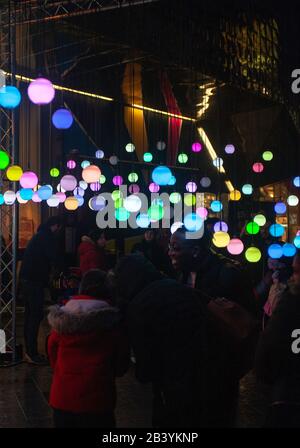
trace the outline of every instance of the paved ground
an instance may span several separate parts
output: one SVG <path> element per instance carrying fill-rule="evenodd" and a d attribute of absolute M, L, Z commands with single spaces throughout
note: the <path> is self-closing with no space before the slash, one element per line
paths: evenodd
<path fill-rule="evenodd" d="M 52 426 L 52 418 L 51 409 L 48 404 L 48 396 L 51 380 L 51 370 L 49 366 L 37 367 L 23 363 L 14 367 L 0 369 L 0 428 L 23 428 L 27 427 L 44 428 Z M 116 413 L 118 427 L 126 428 L 135 427 L 151 428 L 151 386 L 138 384 L 134 377 L 134 366 L 131 366 L 127 374 L 117 382 L 118 396 L 118 403 Z M 241 381 L 239 409 L 237 427 L 260 427 L 263 421 L 266 404 L 265 392 L 257 387 L 252 372 Z M 44 352 L 43 341 L 48 330 L 46 325 L 43 325 L 40 336 L 40 351 Z M 18 334 L 22 335 L 22 315 L 18 317 Z"/>

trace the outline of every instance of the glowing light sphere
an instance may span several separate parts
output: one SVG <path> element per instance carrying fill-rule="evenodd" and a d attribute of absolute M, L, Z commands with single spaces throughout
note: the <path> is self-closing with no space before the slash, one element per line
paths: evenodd
<path fill-rule="evenodd" d="M 126 152 L 131 153 L 135 151 L 135 145 L 131 143 L 128 143 L 125 147 Z"/>
<path fill-rule="evenodd" d="M 128 189 L 131 194 L 135 194 L 140 192 L 140 188 L 139 185 L 135 184 L 131 184 L 133 185 L 130 185 Z"/>
<path fill-rule="evenodd" d="M 253 219 L 253 220 L 257 225 L 261 227 L 265 225 L 266 223 L 266 217 L 264 215 L 260 214 L 256 215 Z"/>
<path fill-rule="evenodd" d="M 283 226 L 279 224 L 272 224 L 269 229 L 269 233 L 274 237 L 280 237 L 284 235 L 285 230 Z"/>
<path fill-rule="evenodd" d="M 104 151 L 99 149 L 99 151 L 98 149 L 95 153 L 95 157 L 98 159 L 102 159 L 104 156 Z"/>
<path fill-rule="evenodd" d="M 89 161 L 85 160 L 83 162 L 82 160 L 81 167 L 84 169 L 91 165 L 91 163 Z"/>
<path fill-rule="evenodd" d="M 186 185 L 186 191 L 189 191 L 187 192 L 193 193 L 197 191 L 197 184 L 194 182 L 188 182 Z"/>
<path fill-rule="evenodd" d="M 129 182 L 132 182 L 133 183 L 138 181 L 138 174 L 134 172 L 130 172 L 132 173 L 129 173 L 128 178 Z"/>
<path fill-rule="evenodd" d="M 192 151 L 195 153 L 197 153 L 201 151 L 202 150 L 202 146 L 201 143 L 197 142 L 194 142 L 192 145 Z"/>
<path fill-rule="evenodd" d="M 157 205 L 153 204 L 155 205 L 151 205 L 148 210 L 148 215 L 151 221 L 151 222 L 156 221 L 157 221 L 163 218 L 164 214 L 164 209 L 161 205 Z"/>
<path fill-rule="evenodd" d="M 13 181 L 19 181 L 23 173 L 23 171 L 21 167 L 17 165 L 13 165 L 9 167 L 6 172 L 6 177 L 7 175 L 8 180 Z"/>
<path fill-rule="evenodd" d="M 203 225 L 203 221 L 200 217 L 200 216 L 193 212 L 185 215 L 184 218 L 183 223 L 184 221 L 184 226 L 188 231 L 193 232 L 199 231 Z"/>
<path fill-rule="evenodd" d="M 281 245 L 277 244 L 271 244 L 268 249 L 268 254 L 270 257 L 274 259 L 278 259 L 282 257 L 283 253 L 283 248 Z"/>
<path fill-rule="evenodd" d="M 78 203 L 78 207 L 81 207 L 84 203 L 84 198 L 82 196 L 76 195 L 77 196 L 73 196 L 77 199 Z"/>
<path fill-rule="evenodd" d="M 142 228 L 146 228 L 148 227 L 150 223 L 150 219 L 148 215 L 149 214 L 142 213 L 144 214 L 139 214 L 136 218 L 136 222 L 138 226 L 138 227 Z"/>
<path fill-rule="evenodd" d="M 205 220 L 207 218 L 208 214 L 208 210 L 204 207 L 198 207 L 196 210 L 196 212 L 201 218 Z"/>
<path fill-rule="evenodd" d="M 283 251 L 283 255 L 287 257 L 293 257 L 296 253 L 296 249 L 294 245 L 290 243 L 285 243 L 282 248 Z"/>
<path fill-rule="evenodd" d="M 184 225 L 184 223 L 182 222 L 175 222 L 171 225 L 170 232 L 171 230 L 171 234 L 175 233 L 178 229 L 183 227 Z"/>
<path fill-rule="evenodd" d="M 154 170 L 152 172 L 152 181 L 158 185 L 163 186 L 168 185 L 169 182 L 172 176 L 172 173 L 170 169 L 166 166 L 162 166 L 164 165 L 154 168 Z"/>
<path fill-rule="evenodd" d="M 78 201 L 74 196 L 71 196 L 67 197 L 64 203 L 65 208 L 70 211 L 73 211 L 77 209 L 78 207 Z"/>
<path fill-rule="evenodd" d="M 115 190 L 113 191 L 112 191 L 111 195 L 113 200 L 116 201 L 118 199 L 122 198 L 122 192 L 119 190 Z"/>
<path fill-rule="evenodd" d="M 300 230 L 298 230 L 296 234 L 296 236 L 299 236 L 300 234 Z"/>
<path fill-rule="evenodd" d="M 150 183 L 149 188 L 149 190 L 151 193 L 155 193 L 159 192 L 160 188 L 160 186 L 154 182 Z"/>
<path fill-rule="evenodd" d="M 176 192 L 172 192 L 169 197 L 170 203 L 175 204 L 180 202 L 181 201 L 181 197 L 180 193 Z"/>
<path fill-rule="evenodd" d="M 159 151 L 165 150 L 166 146 L 166 143 L 162 141 L 158 141 L 156 147 Z"/>
<path fill-rule="evenodd" d="M 184 194 L 184 204 L 187 206 L 194 206 L 196 203 L 196 196 L 192 194 Z"/>
<path fill-rule="evenodd" d="M 298 176 L 294 178 L 293 181 L 294 186 L 298 187 L 299 189 L 300 185 L 300 176 Z"/>
<path fill-rule="evenodd" d="M 114 176 L 113 179 L 113 183 L 115 186 L 119 186 L 123 184 L 123 180 L 122 176 L 118 175 L 116 176 Z"/>
<path fill-rule="evenodd" d="M 105 175 L 101 174 L 100 177 L 99 181 L 100 181 L 101 184 L 104 184 L 106 182 L 106 178 Z"/>
<path fill-rule="evenodd" d="M 3 194 L 0 193 L 0 205 L 3 205 L 4 203 L 4 198 Z"/>
<path fill-rule="evenodd" d="M 39 191 L 35 191 L 33 194 L 32 198 L 32 202 L 37 203 L 43 202 L 41 201 L 43 200 L 39 197 L 38 192 Z"/>
<path fill-rule="evenodd" d="M 58 198 L 55 194 L 53 195 L 48 199 L 47 198 L 47 203 L 49 207 L 56 207 L 58 206 L 60 202 L 59 197 Z"/>
<path fill-rule="evenodd" d="M 86 190 L 88 188 L 88 184 L 84 181 L 82 179 L 79 183 L 79 187 L 84 190 Z"/>
<path fill-rule="evenodd" d="M 4 86 L 0 88 L 0 106 L 9 109 L 13 109 L 17 107 L 20 104 L 21 100 L 21 95 L 19 90 L 14 86 Z"/>
<path fill-rule="evenodd" d="M 3 196 L 4 197 L 4 201 L 6 205 L 13 205 L 16 199 L 16 195 L 14 191 L 9 190 L 5 192 Z"/>
<path fill-rule="evenodd" d="M 130 212 L 128 212 L 125 208 L 121 207 L 115 210 L 115 216 L 118 221 L 123 222 L 127 220 L 130 216 Z"/>
<path fill-rule="evenodd" d="M 231 191 L 229 196 L 231 201 L 239 201 L 241 198 L 241 192 L 238 190 L 235 190 Z"/>
<path fill-rule="evenodd" d="M 168 186 L 172 186 L 176 184 L 176 177 L 173 175 L 172 175 L 168 184 Z"/>
<path fill-rule="evenodd" d="M 59 183 L 56 188 L 58 193 L 59 192 L 65 193 L 66 191 L 61 185 L 60 183 Z"/>
<path fill-rule="evenodd" d="M 52 122 L 55 128 L 64 130 L 68 129 L 72 126 L 73 122 L 73 118 L 72 113 L 68 110 L 64 108 L 62 108 L 55 111 L 52 116 Z"/>
<path fill-rule="evenodd" d="M 19 193 L 20 193 L 20 196 L 22 199 L 27 201 L 32 199 L 33 193 L 34 193 L 32 189 L 28 188 L 22 188 Z"/>
<path fill-rule="evenodd" d="M 260 229 L 259 225 L 256 222 L 252 221 L 254 222 L 249 222 L 246 226 L 246 230 L 248 234 L 253 235 L 258 234 L 260 230 Z"/>
<path fill-rule="evenodd" d="M 223 165 L 223 159 L 219 157 L 218 157 L 213 160 L 213 164 L 219 171 Z"/>
<path fill-rule="evenodd" d="M 244 195 L 251 195 L 253 192 L 253 188 L 251 184 L 244 184 L 242 188 L 242 191 Z"/>
<path fill-rule="evenodd" d="M 210 207 L 212 211 L 216 213 L 221 211 L 223 208 L 223 206 L 221 202 L 217 200 L 215 200 L 211 202 Z"/>
<path fill-rule="evenodd" d="M 277 214 L 282 214 L 286 212 L 286 206 L 283 202 L 279 202 L 275 204 L 274 209 Z"/>
<path fill-rule="evenodd" d="M 229 154 L 233 154 L 235 152 L 235 148 L 233 144 L 227 144 L 225 147 L 225 153 Z"/>
<path fill-rule="evenodd" d="M 228 232 L 228 226 L 226 222 L 222 221 L 219 221 L 214 224 L 214 232 Z"/>
<path fill-rule="evenodd" d="M 263 172 L 264 168 L 264 165 L 262 163 L 258 162 L 257 162 L 253 164 L 252 168 L 255 173 L 259 173 Z"/>
<path fill-rule="evenodd" d="M 59 169 L 55 168 L 52 168 L 50 171 L 50 176 L 54 178 L 57 178 L 60 174 L 60 173 Z"/>
<path fill-rule="evenodd" d="M 5 151 L 0 150 L 0 170 L 2 170 L 6 169 L 9 164 L 10 161 L 9 156 Z"/>
<path fill-rule="evenodd" d="M 55 90 L 52 84 L 48 79 L 42 78 L 38 78 L 30 83 L 27 90 L 28 95 L 31 102 L 38 105 L 42 105 L 49 104 L 54 98 L 55 94 Z"/>
<path fill-rule="evenodd" d="M 114 200 L 114 205 L 115 209 L 117 209 L 123 207 L 123 202 L 124 202 L 123 198 L 118 198 L 118 200 L 117 198 L 115 202 Z"/>
<path fill-rule="evenodd" d="M 238 238 L 235 238 L 231 239 L 227 247 L 227 251 L 232 255 L 239 255 L 243 252 L 244 248 L 244 246 L 243 242 L 239 239 Z"/>
<path fill-rule="evenodd" d="M 39 188 L 37 192 L 41 200 L 45 200 L 49 199 L 52 195 L 53 194 L 53 190 L 51 186 L 49 185 L 44 185 Z"/>
<path fill-rule="evenodd" d="M 273 158 L 273 153 L 270 151 L 264 151 L 262 155 L 263 160 L 269 162 L 267 161 L 271 161 Z"/>
<path fill-rule="evenodd" d="M 24 204 L 28 203 L 28 200 L 26 200 L 22 199 L 21 194 L 20 196 L 20 191 L 17 191 L 16 194 L 16 198 L 19 204 Z"/>
<path fill-rule="evenodd" d="M 151 162 L 153 160 L 153 156 L 150 152 L 146 152 L 145 154 L 144 152 L 143 159 L 146 162 Z"/>
<path fill-rule="evenodd" d="M 75 196 L 79 196 L 83 197 L 85 193 L 85 189 L 84 189 L 79 186 L 80 187 L 76 187 L 73 191 L 73 195 Z"/>
<path fill-rule="evenodd" d="M 254 263 L 258 262 L 261 258 L 261 252 L 258 248 L 254 247 L 251 247 L 247 249 L 245 253 L 245 257 L 249 262 Z"/>
<path fill-rule="evenodd" d="M 38 178 L 36 174 L 34 172 L 30 171 L 27 171 L 23 173 L 20 179 L 20 183 L 21 187 L 26 188 L 34 188 L 38 183 Z"/>
<path fill-rule="evenodd" d="M 77 179 L 72 175 L 66 175 L 61 178 L 60 185 L 65 191 L 72 191 L 76 188 L 77 184 Z"/>
<path fill-rule="evenodd" d="M 206 177 L 202 177 L 204 178 L 201 178 L 200 183 L 203 188 L 207 188 L 211 185 L 211 181 L 210 178 Z"/>
<path fill-rule="evenodd" d="M 89 206 L 92 210 L 96 211 L 100 211 L 104 209 L 106 205 L 106 201 L 105 197 L 101 196 L 95 196 L 89 200 Z"/>
<path fill-rule="evenodd" d="M 62 192 L 58 192 L 56 193 L 55 194 L 58 199 L 59 199 L 59 203 L 64 203 L 66 199 L 66 194 Z"/>
<path fill-rule="evenodd" d="M 219 248 L 221 248 L 225 247 L 229 244 L 230 240 L 230 237 L 228 233 L 223 231 L 218 231 L 213 234 L 213 238 L 212 241 L 215 246 Z"/>
<path fill-rule="evenodd" d="M 76 165 L 76 162 L 73 160 L 69 160 L 67 163 L 67 167 L 70 169 L 75 169 Z"/>
<path fill-rule="evenodd" d="M 91 165 L 83 169 L 82 174 L 82 179 L 88 183 L 98 182 L 100 178 L 101 172 L 98 166 L 94 165 Z"/>
<path fill-rule="evenodd" d="M 101 187 L 101 186 L 100 182 L 92 182 L 91 184 L 90 182 L 90 187 L 91 191 L 95 192 L 100 191 Z"/>
<path fill-rule="evenodd" d="M 294 195 L 290 195 L 289 197 L 288 195 L 287 202 L 289 206 L 297 206 L 299 202 L 299 201 L 298 197 Z"/>
<path fill-rule="evenodd" d="M 136 212 L 140 210 L 142 205 L 142 201 L 141 200 L 138 196 L 134 195 L 129 195 L 131 196 L 127 196 L 124 200 L 124 207 L 127 211 L 132 212 Z"/>
<path fill-rule="evenodd" d="M 119 161 L 118 157 L 114 155 L 112 156 L 110 156 L 109 161 L 111 165 L 117 165 Z"/>
<path fill-rule="evenodd" d="M 293 242 L 295 246 L 295 247 L 299 249 L 300 247 L 300 235 L 298 235 L 294 238 Z"/>
<path fill-rule="evenodd" d="M 178 162 L 182 164 L 186 164 L 188 162 L 188 158 L 187 154 L 183 153 L 180 153 L 178 156 Z"/>

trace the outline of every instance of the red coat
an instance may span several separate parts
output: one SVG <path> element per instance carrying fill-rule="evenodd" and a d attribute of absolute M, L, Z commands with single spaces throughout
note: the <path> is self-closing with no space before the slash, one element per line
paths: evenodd
<path fill-rule="evenodd" d="M 92 241 L 89 237 L 83 236 L 80 244 L 78 250 L 80 267 L 81 275 L 90 270 L 91 269 L 97 269 L 106 270 L 106 265 L 105 254 L 104 250 L 97 246 L 98 245 Z"/>
<path fill-rule="evenodd" d="M 52 328 L 48 341 L 48 354 L 51 366 L 54 371 L 50 393 L 50 405 L 54 408 L 75 413 L 99 413 L 113 411 L 116 404 L 115 377 L 124 375 L 129 365 L 129 346 L 127 338 L 119 324 L 120 317 L 118 311 L 106 302 L 87 296 L 75 296 L 63 307 L 55 306 L 51 307 L 48 320 Z"/>

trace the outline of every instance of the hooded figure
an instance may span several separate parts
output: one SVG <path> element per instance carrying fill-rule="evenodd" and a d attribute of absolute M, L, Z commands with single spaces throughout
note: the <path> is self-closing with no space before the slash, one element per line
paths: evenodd
<path fill-rule="evenodd" d="M 120 324 L 120 312 L 109 303 L 109 292 L 105 273 L 99 270 L 91 270 L 84 275 L 80 289 L 80 295 L 72 297 L 64 307 L 54 306 L 50 308 L 48 320 L 52 328 L 48 341 L 48 354 L 51 366 L 54 371 L 50 394 L 50 404 L 54 409 L 54 421 L 56 427 L 73 427 L 77 426 L 92 427 L 114 427 L 114 411 L 116 403 L 115 377 L 123 375 L 129 366 L 129 348 L 126 336 Z"/>
<path fill-rule="evenodd" d="M 92 231 L 87 235 L 82 236 L 78 251 L 81 276 L 91 269 L 96 269 L 107 270 L 106 262 L 106 258 L 105 251 L 106 240 L 104 232 L 99 229 L 98 230 Z"/>

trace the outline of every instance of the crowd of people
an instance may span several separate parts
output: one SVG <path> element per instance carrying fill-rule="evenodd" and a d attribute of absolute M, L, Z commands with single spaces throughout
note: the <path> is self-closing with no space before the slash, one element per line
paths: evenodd
<path fill-rule="evenodd" d="M 171 236 L 165 231 L 157 235 L 153 229 L 147 229 L 142 242 L 135 245 L 131 254 L 118 259 L 113 269 L 109 269 L 106 259 L 106 234 L 100 229 L 94 230 L 83 236 L 78 249 L 78 268 L 81 279 L 73 286 L 72 293 L 62 301 L 51 306 L 48 316 L 50 332 L 47 342 L 47 358 L 38 353 L 38 330 L 44 314 L 44 289 L 47 285 L 52 266 L 59 272 L 64 269 L 55 236 L 61 225 L 59 217 L 51 217 L 37 232 L 27 246 L 20 271 L 20 279 L 25 304 L 24 337 L 27 363 L 42 365 L 49 361 L 53 371 L 50 399 L 54 414 L 54 427 L 115 427 L 116 388 L 115 383 L 117 377 L 125 374 L 130 365 L 130 355 L 134 354 L 136 379 L 143 383 L 151 383 L 153 392 L 152 425 L 157 428 L 220 427 L 234 427 L 236 423 L 240 379 L 253 368 L 258 380 L 269 384 L 272 392 L 265 427 L 300 427 L 300 356 L 292 351 L 292 332 L 300 325 L 300 254 L 296 254 L 294 259 L 269 260 L 267 272 L 259 284 L 253 284 L 245 268 L 241 263 L 226 257 L 212 249 L 208 231 L 201 239 L 187 239 L 184 230 L 179 229 Z"/>

